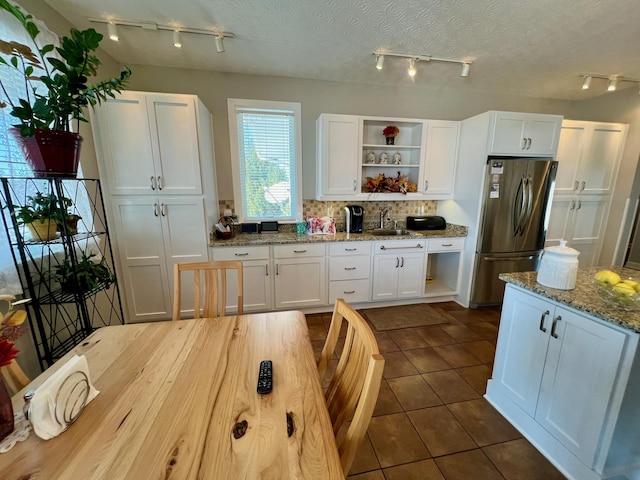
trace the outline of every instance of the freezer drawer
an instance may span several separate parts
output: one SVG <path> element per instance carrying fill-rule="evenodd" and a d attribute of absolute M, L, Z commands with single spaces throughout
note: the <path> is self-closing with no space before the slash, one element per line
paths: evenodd
<path fill-rule="evenodd" d="M 504 254 L 476 254 L 475 271 L 470 301 L 470 307 L 474 308 L 485 305 L 498 305 L 502 303 L 504 294 L 505 282 L 498 278 L 499 273 L 505 273 L 531 271 L 536 271 L 538 267 L 542 251 L 535 251 L 531 252 L 523 252 Z"/>

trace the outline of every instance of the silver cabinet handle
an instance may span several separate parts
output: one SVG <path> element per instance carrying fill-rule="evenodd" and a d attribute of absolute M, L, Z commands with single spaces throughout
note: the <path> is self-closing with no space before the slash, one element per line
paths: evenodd
<path fill-rule="evenodd" d="M 352 291 L 343 291 L 344 294 L 354 294 L 355 292 L 355 290 L 350 290 Z"/>
<path fill-rule="evenodd" d="M 541 315 L 539 329 L 539 330 L 546 334 L 547 329 L 544 326 L 546 316 L 549 315 L 550 311 L 548 310 L 547 310 Z"/>
<path fill-rule="evenodd" d="M 573 189 L 574 191 L 578 190 L 580 182 L 576 180 L 574 181 L 574 185 Z"/>
<path fill-rule="evenodd" d="M 307 252 L 306 248 L 305 250 L 295 250 L 292 252 L 297 253 L 305 253 Z"/>
<path fill-rule="evenodd" d="M 527 142 L 527 138 L 525 137 L 523 137 L 522 142 L 521 150 L 525 150 L 526 148 Z"/>
<path fill-rule="evenodd" d="M 157 181 L 158 189 L 161 190 L 162 190 L 163 187 L 162 182 L 162 177 L 160 176 L 157 177 Z"/>
<path fill-rule="evenodd" d="M 345 248 L 344 250 L 349 252 L 356 251 L 357 251 L 357 248 Z"/>
<path fill-rule="evenodd" d="M 556 329 L 558 321 L 562 320 L 562 318 L 559 314 L 558 316 L 554 318 L 552 325 L 551 336 L 557 339 L 558 337 L 557 332 L 556 334 Z"/>
<path fill-rule="evenodd" d="M 425 180 L 425 191 L 427 191 L 429 187 L 429 181 L 427 180 Z"/>
<path fill-rule="evenodd" d="M 399 259 L 400 258 L 396 257 L 396 264 L 395 268 L 398 268 L 399 266 Z"/>
<path fill-rule="evenodd" d="M 530 138 L 528 138 L 528 145 L 527 149 L 530 149 L 532 144 L 532 139 Z"/>
<path fill-rule="evenodd" d="M 354 178 L 353 183 L 353 190 L 355 193 L 357 185 L 357 182 Z"/>
<path fill-rule="evenodd" d="M 154 214 L 157 218 L 159 216 L 159 212 L 158 205 L 157 203 L 154 203 Z"/>
<path fill-rule="evenodd" d="M 150 178 L 152 191 L 156 189 L 156 181 L 154 176 L 151 176 Z"/>
<path fill-rule="evenodd" d="M 275 274 L 278 275 L 279 275 L 279 264 L 275 264 Z"/>
<path fill-rule="evenodd" d="M 404 266 L 404 257 L 401 257 L 401 263 L 400 268 L 403 268 Z"/>
<path fill-rule="evenodd" d="M 451 243 L 447 243 L 449 244 L 441 244 L 442 247 L 451 247 L 454 245 Z"/>
<path fill-rule="evenodd" d="M 265 264 L 265 276 L 269 276 L 268 264 Z"/>
<path fill-rule="evenodd" d="M 586 181 L 581 181 L 581 185 L 580 192 L 584 191 L 584 190 L 586 186 Z"/>
<path fill-rule="evenodd" d="M 162 203 L 161 206 L 161 213 L 163 217 L 166 216 L 167 209 L 166 208 L 166 204 Z"/>
<path fill-rule="evenodd" d="M 413 249 L 415 248 L 420 249 L 425 248 L 420 244 L 416 244 L 418 245 L 412 246 L 388 247 L 387 247 L 383 245 L 380 246 L 380 250 L 387 251 L 385 250 L 405 249 Z"/>
<path fill-rule="evenodd" d="M 579 200 L 578 199 L 577 204 L 576 210 L 580 210 L 581 208 L 581 201 Z"/>
<path fill-rule="evenodd" d="M 344 267 L 344 270 L 349 271 L 357 270 L 356 269 L 356 267 Z"/>
<path fill-rule="evenodd" d="M 574 210 L 576 205 L 575 204 L 575 200 L 571 200 L 571 201 L 570 205 L 569 210 Z"/>
<path fill-rule="evenodd" d="M 245 253 L 236 253 L 233 255 L 239 257 L 242 256 L 247 256 L 250 254 L 247 252 Z"/>

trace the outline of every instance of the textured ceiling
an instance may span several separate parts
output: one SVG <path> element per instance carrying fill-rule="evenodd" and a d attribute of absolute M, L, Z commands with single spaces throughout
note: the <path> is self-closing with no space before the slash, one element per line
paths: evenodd
<path fill-rule="evenodd" d="M 440 88 L 451 87 L 536 97 L 579 100 L 605 94 L 606 80 L 593 79 L 590 91 L 583 91 L 578 73 L 587 72 L 640 79 L 640 8 L 635 0 L 342 0 L 47 0 L 48 4 L 79 29 L 92 27 L 106 35 L 106 24 L 89 23 L 88 18 L 108 18 L 231 32 L 236 38 L 225 40 L 226 53 L 216 53 L 213 37 L 184 34 L 182 49 L 173 48 L 171 32 L 119 27 L 120 42 L 105 40 L 101 46 L 122 64 L 137 64 L 384 85 Z M 459 59 L 473 62 L 469 77 L 459 77 L 460 65 L 436 62 L 418 62 L 418 75 L 413 80 L 406 74 L 408 59 L 387 58 L 383 71 L 375 70 L 374 51 Z M 619 88 L 637 88 L 637 84 L 621 82 Z"/>

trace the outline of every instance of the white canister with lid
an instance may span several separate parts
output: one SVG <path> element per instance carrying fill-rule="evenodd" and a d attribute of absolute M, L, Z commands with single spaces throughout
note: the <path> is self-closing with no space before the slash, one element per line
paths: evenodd
<path fill-rule="evenodd" d="M 578 266 L 578 259 L 579 251 L 567 246 L 566 240 L 560 240 L 560 246 L 552 246 L 545 248 L 538 271 L 537 278 L 537 282 L 542 285 L 553 288 L 563 290 L 570 290 L 575 288 Z"/>

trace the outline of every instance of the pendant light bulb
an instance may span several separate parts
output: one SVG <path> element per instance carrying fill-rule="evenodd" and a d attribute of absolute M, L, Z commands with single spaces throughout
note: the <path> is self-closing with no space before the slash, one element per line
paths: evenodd
<path fill-rule="evenodd" d="M 611 77 L 609 80 L 607 91 L 615 91 L 617 87 L 617 81 L 618 81 L 616 77 Z"/>
<path fill-rule="evenodd" d="M 110 21 L 107 25 L 109 38 L 113 41 L 119 41 L 119 38 L 116 24 Z"/>
<path fill-rule="evenodd" d="M 416 74 L 415 59 L 411 58 L 410 61 L 410 65 L 408 70 L 408 74 L 412 77 L 415 77 Z"/>
<path fill-rule="evenodd" d="M 467 77 L 469 76 L 470 64 L 468 63 L 463 63 L 462 68 L 460 75 L 462 77 Z"/>
<path fill-rule="evenodd" d="M 382 70 L 384 62 L 384 55 L 376 55 L 376 69 L 381 70 Z"/>
<path fill-rule="evenodd" d="M 215 37 L 216 48 L 218 53 L 222 53 L 225 52 L 224 41 L 224 37 L 223 35 L 219 35 Z"/>
<path fill-rule="evenodd" d="M 181 38 L 181 34 L 179 30 L 174 30 L 173 33 L 173 46 L 177 48 L 181 48 L 182 46 Z"/>
<path fill-rule="evenodd" d="M 583 90 L 585 90 L 589 89 L 592 79 L 592 77 L 590 76 L 585 76 L 584 81 L 582 87 Z"/>

